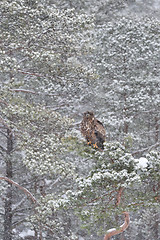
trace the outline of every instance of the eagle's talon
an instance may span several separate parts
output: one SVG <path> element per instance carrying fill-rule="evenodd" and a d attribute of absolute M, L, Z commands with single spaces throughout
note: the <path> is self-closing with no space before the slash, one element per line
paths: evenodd
<path fill-rule="evenodd" d="M 92 145 L 94 146 L 92 147 L 96 148 L 99 148 L 96 143 Z"/>

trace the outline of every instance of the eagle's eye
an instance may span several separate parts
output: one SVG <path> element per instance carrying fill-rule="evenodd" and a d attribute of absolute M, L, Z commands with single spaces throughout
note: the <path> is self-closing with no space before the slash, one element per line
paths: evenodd
<path fill-rule="evenodd" d="M 91 115 L 88 113 L 86 113 L 86 117 L 89 118 Z"/>

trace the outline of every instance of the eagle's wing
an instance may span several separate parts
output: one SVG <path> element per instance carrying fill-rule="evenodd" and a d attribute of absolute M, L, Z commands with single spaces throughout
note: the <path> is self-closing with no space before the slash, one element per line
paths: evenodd
<path fill-rule="evenodd" d="M 90 138 L 92 138 L 92 131 L 93 133 L 91 123 L 89 121 L 83 120 L 81 123 L 81 132 L 84 137 L 85 137 L 87 141 L 90 141 Z"/>
<path fill-rule="evenodd" d="M 106 137 L 106 131 L 103 125 L 100 121 L 96 119 L 95 122 L 95 134 L 104 141 L 105 141 Z"/>

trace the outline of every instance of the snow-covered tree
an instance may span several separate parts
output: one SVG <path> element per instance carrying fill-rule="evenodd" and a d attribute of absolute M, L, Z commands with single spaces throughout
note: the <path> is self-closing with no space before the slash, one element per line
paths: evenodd
<path fill-rule="evenodd" d="M 3 0 L 0 8 L 2 26 L 0 34 L 1 40 L 1 62 L 0 105 L 1 109 L 0 120 L 0 145 L 1 173 L 5 176 L 0 176 L 0 180 L 7 180 L 1 187 L 1 221 L 3 240 L 25 238 L 30 233 L 34 238 L 55 239 L 77 239 L 82 225 L 89 230 L 92 234 L 85 233 L 85 240 L 102 239 L 108 228 L 119 226 L 118 217 L 124 211 L 135 211 L 133 228 L 127 233 L 128 238 L 133 235 L 133 231 L 139 225 L 143 231 L 136 234 L 138 239 L 147 238 L 147 231 L 154 228 L 153 235 L 157 236 L 157 227 L 150 218 L 148 212 L 153 212 L 157 225 L 158 220 L 155 211 L 159 202 L 159 153 L 153 152 L 149 153 L 138 160 L 134 159 L 130 152 L 142 154 L 159 146 L 159 107 L 160 103 L 159 92 L 159 39 L 160 35 L 159 20 L 146 17 L 129 17 L 122 16 L 130 4 L 138 1 L 126 0 L 115 1 L 111 0 L 91 1 L 51 1 Z M 84 143 L 77 129 L 79 125 L 80 113 L 90 109 L 95 110 L 105 125 L 107 132 L 107 141 L 104 152 L 96 151 Z M 146 215 L 152 226 L 145 226 L 143 219 Z M 94 23 L 94 18 L 85 13 L 95 13 L 96 29 Z M 142 209 L 143 215 L 137 223 L 136 219 Z M 29 194 L 30 199 L 26 199 L 25 193 Z M 74 124 L 72 117 L 76 120 Z"/>
<path fill-rule="evenodd" d="M 82 226 L 88 230 L 91 237 L 100 235 L 101 236 L 107 232 L 107 230 L 113 226 L 118 227 L 118 215 L 125 211 L 130 211 L 128 212 L 136 211 L 140 209 L 153 209 L 158 208 L 159 202 L 159 173 L 156 173 L 160 163 L 159 154 L 154 152 L 152 152 L 144 158 L 146 164 L 140 164 L 142 159 L 135 160 L 131 154 L 127 153 L 125 147 L 118 143 L 115 142 L 106 144 L 103 153 L 90 148 L 90 152 L 87 148 L 84 155 L 88 162 L 90 158 L 94 163 L 91 170 L 85 176 L 81 174 L 74 177 L 76 183 L 64 193 L 61 193 L 58 197 L 53 194 L 51 194 L 42 199 L 41 205 L 37 207 L 38 214 L 31 220 L 37 222 L 43 215 L 42 222 L 47 220 L 48 225 L 54 226 L 55 222 L 50 218 L 50 214 L 54 214 L 60 219 L 64 209 L 68 214 L 73 211 L 80 217 Z M 75 148 L 76 144 L 72 147 Z"/>
<path fill-rule="evenodd" d="M 67 186 L 67 181 L 73 173 L 73 165 L 68 157 L 61 141 L 64 137 L 72 122 L 70 118 L 63 116 L 53 109 L 59 110 L 64 104 L 64 107 L 69 105 L 70 98 L 78 91 L 82 89 L 86 89 L 86 85 L 94 76 L 94 71 L 83 62 L 82 56 L 87 55 L 91 47 L 90 34 L 90 30 L 93 26 L 93 20 L 85 14 L 78 14 L 72 9 L 60 10 L 54 5 L 51 7 L 39 2 L 33 1 L 20 1 L 2 1 L 0 10 L 2 27 L 1 30 L 1 77 L 1 124 L 2 132 L 1 137 L 2 141 L 1 150 L 2 159 L 4 168 L 2 172 L 6 177 L 16 179 L 18 183 L 24 185 L 39 198 L 47 194 L 54 189 L 54 194 Z M 23 231 L 25 227 L 31 227 L 30 223 L 25 223 L 27 215 L 32 213 L 26 210 L 31 206 L 22 199 L 19 195 L 13 194 L 14 190 L 10 185 L 5 198 L 5 188 L 2 195 L 5 203 L 3 206 L 5 210 L 4 215 L 4 231 L 3 235 L 5 239 L 11 240 L 13 236 L 18 239 L 19 234 Z M 42 230 L 35 226 L 35 237 L 40 235 Z M 20 205 L 26 204 L 24 214 L 21 213 Z M 55 191 L 54 186 L 60 182 Z M 48 108 L 44 105 L 52 104 Z M 60 234 L 61 230 L 60 228 L 57 234 Z M 11 149 L 7 150 L 8 144 Z M 86 83 L 81 80 L 85 78 Z M 63 115 L 67 112 L 63 111 Z M 11 143 L 7 143 L 10 139 Z M 8 154 L 8 158 L 4 157 Z"/>
<path fill-rule="evenodd" d="M 3 1 L 1 5 L 1 21 L 2 25 L 1 32 L 1 57 L 2 83 L 11 83 L 10 88 L 22 88 L 42 93 L 37 100 L 46 102 L 56 108 L 66 109 L 76 103 L 82 94 L 87 94 L 86 91 L 87 86 L 92 79 L 94 79 L 95 75 L 89 63 L 86 64 L 84 56 L 88 54 L 92 48 L 91 31 L 93 27 L 93 18 L 88 16 L 87 14 L 77 14 L 74 9 L 59 10 L 55 5 L 50 6 L 36 1 L 17 1 L 12 2 L 10 1 Z M 73 96 L 76 96 L 73 101 Z"/>
<path fill-rule="evenodd" d="M 103 108 L 103 118 L 105 118 L 106 124 L 112 133 L 109 133 L 108 139 L 121 139 L 128 135 L 137 143 L 134 147 L 140 148 L 152 145 L 159 140 L 158 128 L 159 110 L 160 100 L 159 95 L 160 81 L 159 83 L 160 41 L 159 43 L 160 35 L 159 21 L 155 19 L 146 17 L 138 18 L 126 17 L 122 16 L 117 20 L 108 23 L 98 30 L 99 40 L 97 44 L 97 48 L 99 51 L 99 55 L 96 60 L 96 63 L 99 67 L 99 72 L 100 76 L 99 83 L 95 85 L 95 109 L 98 106 L 96 102 L 100 103 Z M 142 135 L 145 134 L 148 140 L 143 143 Z M 136 128 L 136 134 L 133 132 Z"/>

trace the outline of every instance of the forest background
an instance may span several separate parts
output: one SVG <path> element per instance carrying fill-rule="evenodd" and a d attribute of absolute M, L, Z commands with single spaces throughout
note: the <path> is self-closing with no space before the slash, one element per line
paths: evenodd
<path fill-rule="evenodd" d="M 0 239 L 6 240 L 31 239 L 98 240 L 103 239 L 108 229 L 120 226 L 123 221 L 123 211 L 129 212 L 130 218 L 130 224 L 126 231 L 119 235 L 113 237 L 113 239 L 128 240 L 133 239 L 156 240 L 160 239 L 160 191 L 160 131 L 159 127 L 160 119 L 160 0 L 84 0 L 45 0 L 41 1 L 29 0 L 2 0 L 0 11 L 1 18 L 0 43 L 1 78 L 0 85 L 0 197 Z M 107 134 L 104 151 L 98 151 L 88 146 L 80 133 L 79 128 L 83 113 L 88 110 L 94 112 L 96 117 L 104 124 Z"/>

